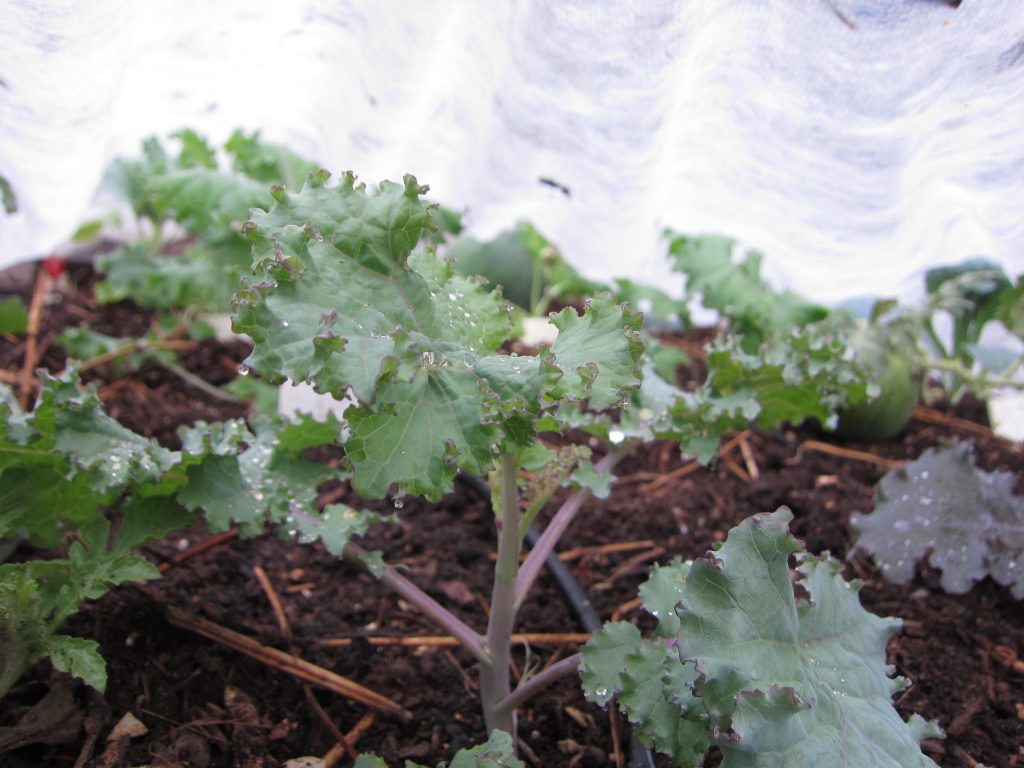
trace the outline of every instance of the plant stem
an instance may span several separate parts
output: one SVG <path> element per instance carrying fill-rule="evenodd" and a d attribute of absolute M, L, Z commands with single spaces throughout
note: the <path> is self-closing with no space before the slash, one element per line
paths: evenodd
<path fill-rule="evenodd" d="M 432 621 L 455 637 L 464 648 L 474 656 L 481 665 L 492 664 L 493 655 L 487 651 L 483 637 L 435 600 L 389 565 L 384 565 L 384 569 L 378 578 L 383 584 L 422 612 Z M 367 554 L 365 550 L 352 542 L 345 546 L 344 555 L 345 560 L 369 571 L 363 559 Z"/>
<path fill-rule="evenodd" d="M 950 360 L 929 360 L 924 364 L 928 369 L 953 373 L 970 382 L 980 383 L 991 386 L 1004 386 L 1020 388 L 1024 386 L 1024 382 L 1014 378 L 1012 372 L 1020 365 L 1019 360 L 1006 369 L 1011 372 L 1011 376 L 1005 373 L 998 375 L 990 375 L 986 372 L 975 373 L 961 361 L 956 359 Z"/>
<path fill-rule="evenodd" d="M 515 606 L 521 605 L 541 570 L 548 555 L 553 551 L 554 547 L 583 504 L 591 495 L 590 489 L 582 488 L 572 494 L 560 507 L 526 558 L 518 575 L 515 588 Z M 595 465 L 595 472 L 602 473 L 609 470 L 631 451 L 638 441 L 630 440 L 615 447 Z"/>
<path fill-rule="evenodd" d="M 560 678 L 577 671 L 581 655 L 580 653 L 576 653 L 551 665 L 539 673 L 524 680 L 515 690 L 497 704 L 495 708 L 498 712 L 512 712 L 541 690 Z"/>
<path fill-rule="evenodd" d="M 502 453 L 500 460 L 500 491 L 501 495 L 500 516 L 498 520 L 498 554 L 493 585 L 487 633 L 487 647 L 491 657 L 490 663 L 480 663 L 480 685 L 482 705 L 487 731 L 499 729 L 511 734 L 515 742 L 515 712 L 511 709 L 498 710 L 498 705 L 510 695 L 509 667 L 511 638 L 516 612 L 516 584 L 519 565 L 518 561 L 521 538 L 519 532 L 519 503 L 517 481 L 517 462 L 514 453 Z"/>

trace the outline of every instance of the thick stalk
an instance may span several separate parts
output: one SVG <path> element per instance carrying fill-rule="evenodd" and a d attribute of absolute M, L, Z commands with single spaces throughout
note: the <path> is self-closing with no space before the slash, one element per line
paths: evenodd
<path fill-rule="evenodd" d="M 498 549 L 486 641 L 491 660 L 480 664 L 480 687 L 483 711 L 488 733 L 498 728 L 508 733 L 516 740 L 515 710 L 498 707 L 510 694 L 509 667 L 511 638 L 516 612 L 515 595 L 521 539 L 519 533 L 519 502 L 517 484 L 517 462 L 514 454 L 504 453 L 500 460 L 500 490 L 501 494 L 500 517 L 497 522 L 498 532 Z"/>
<path fill-rule="evenodd" d="M 408 602 L 415 606 L 436 624 L 446 630 L 459 641 L 460 645 L 473 655 L 481 665 L 487 665 L 492 663 L 493 656 L 486 651 L 484 638 L 391 566 L 386 565 L 378 580 Z M 350 543 L 344 549 L 344 556 L 347 561 L 369 571 L 363 559 L 368 553 L 356 544 Z"/>
<path fill-rule="evenodd" d="M 575 492 L 563 503 L 531 550 L 518 574 L 515 590 L 515 606 L 521 605 L 544 565 L 546 558 L 553 550 L 558 541 L 583 504 L 591 495 L 589 489 L 581 488 Z M 608 471 L 633 449 L 638 442 L 632 439 L 612 448 L 607 455 L 597 462 L 594 469 L 599 473 Z"/>

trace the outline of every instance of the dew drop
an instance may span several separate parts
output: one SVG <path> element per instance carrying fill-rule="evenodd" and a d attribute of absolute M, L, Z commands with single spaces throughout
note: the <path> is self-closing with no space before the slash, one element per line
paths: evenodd
<path fill-rule="evenodd" d="M 239 366 L 238 371 L 241 376 L 247 376 L 251 370 L 249 366 L 243 364 Z"/>
<path fill-rule="evenodd" d="M 625 434 L 622 430 L 614 429 L 609 432 L 608 438 L 611 443 L 615 445 L 621 444 L 625 438 Z"/>

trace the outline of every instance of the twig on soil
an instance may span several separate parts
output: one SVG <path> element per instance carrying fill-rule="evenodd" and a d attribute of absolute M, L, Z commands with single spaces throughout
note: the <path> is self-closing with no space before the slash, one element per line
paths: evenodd
<path fill-rule="evenodd" d="M 290 646 L 292 643 L 292 638 L 290 626 L 284 610 L 282 602 L 265 571 L 262 567 L 257 565 L 253 570 L 255 576 L 266 596 L 273 612 L 284 641 Z"/>
<path fill-rule="evenodd" d="M 445 649 L 442 653 L 449 662 L 456 670 L 462 678 L 465 690 L 470 694 L 478 690 L 478 686 L 476 682 L 465 670 L 453 654 L 449 650 Z"/>
<path fill-rule="evenodd" d="M 639 540 L 635 541 L 619 542 L 605 545 L 591 546 L 583 546 L 565 550 L 557 555 L 559 559 L 564 562 L 602 554 L 613 554 L 652 547 L 656 544 L 653 540 Z"/>
<path fill-rule="evenodd" d="M 972 721 L 977 714 L 986 703 L 986 697 L 982 695 L 972 700 L 960 714 L 953 720 L 948 729 L 947 733 L 952 736 L 958 737 L 970 726 Z"/>
<path fill-rule="evenodd" d="M 618 542 L 605 545 L 583 546 L 569 549 L 557 554 L 559 560 L 565 562 L 589 557 L 597 555 L 614 554 L 652 547 L 656 543 L 652 540 L 636 540 L 638 541 Z M 498 555 L 494 552 L 487 552 L 488 560 L 495 561 Z M 528 553 L 521 553 L 519 557 L 521 561 L 526 559 Z"/>
<path fill-rule="evenodd" d="M 724 455 L 720 455 L 719 458 L 727 468 L 735 474 L 742 482 L 747 483 L 751 482 L 751 476 L 738 465 L 731 457 Z"/>
<path fill-rule="evenodd" d="M 238 402 L 236 398 L 218 387 L 208 382 L 204 379 L 181 366 L 173 363 L 157 361 L 156 362 L 169 371 L 174 374 L 193 387 L 203 392 L 212 398 L 232 403 Z"/>
<path fill-rule="evenodd" d="M 436 647 L 447 648 L 461 646 L 460 641 L 453 636 L 402 636 L 398 637 L 382 636 L 325 638 L 318 641 L 319 645 L 326 647 L 347 647 L 356 642 L 367 642 L 372 646 L 425 647 Z M 592 637 L 587 633 L 523 633 L 512 635 L 512 644 L 552 645 L 571 644 L 583 644 Z"/>
<path fill-rule="evenodd" d="M 972 768 L 979 765 L 978 761 L 976 760 L 961 747 L 953 744 L 952 750 L 957 757 L 961 759 L 964 763 Z"/>
<path fill-rule="evenodd" d="M 288 653 L 263 645 L 252 639 L 205 619 L 190 614 L 172 606 L 166 608 L 166 616 L 169 623 L 187 629 L 303 680 L 332 691 L 385 713 L 395 715 L 408 720 L 412 716 L 398 704 L 390 699 L 350 680 Z"/>
<path fill-rule="evenodd" d="M 617 710 L 614 706 L 608 711 L 613 750 L 613 755 L 616 768 L 623 768 L 623 755 L 621 747 L 621 741 L 619 733 L 619 719 Z"/>
<path fill-rule="evenodd" d="M 808 440 L 801 443 L 792 459 L 788 460 L 786 464 L 796 464 L 802 461 L 804 452 L 808 451 L 824 453 L 852 460 L 872 463 L 884 469 L 888 470 L 903 466 L 907 463 L 902 460 L 889 459 L 869 452 L 845 448 L 814 440 Z"/>
<path fill-rule="evenodd" d="M 635 598 L 619 606 L 612 612 L 610 621 L 618 621 L 628 614 L 643 606 L 642 598 Z"/>
<path fill-rule="evenodd" d="M 168 562 L 161 563 L 157 566 L 157 570 L 163 573 L 175 566 L 180 565 L 190 559 L 236 538 L 239 536 L 237 528 L 216 534 L 205 540 L 176 555 Z"/>
<path fill-rule="evenodd" d="M 965 419 L 949 415 L 930 407 L 923 405 L 918 405 L 915 409 L 913 416 L 914 420 L 926 423 L 949 427 L 993 438 L 1005 444 L 1014 445 L 1014 442 L 994 433 L 990 427 Z"/>
<path fill-rule="evenodd" d="M 655 491 L 663 485 L 672 482 L 703 468 L 703 465 L 697 461 L 693 461 L 666 474 L 662 474 L 658 476 L 654 480 L 643 485 L 638 489 L 642 493 L 647 493 Z"/>
<path fill-rule="evenodd" d="M 759 479 L 760 474 L 758 466 L 747 438 L 750 431 L 745 430 L 741 434 L 742 438 L 739 442 L 740 449 L 748 475 L 750 476 L 751 480 L 755 480 Z"/>
<path fill-rule="evenodd" d="M 594 585 L 594 589 L 606 589 L 612 585 L 616 580 L 631 573 L 644 564 L 665 554 L 666 550 L 662 547 L 655 547 L 630 558 L 625 561 L 619 566 L 604 580 Z"/>
<path fill-rule="evenodd" d="M 160 340 L 148 341 L 132 341 L 125 345 L 82 362 L 78 367 L 79 372 L 85 372 L 138 352 L 143 352 L 157 350 L 189 350 L 197 348 L 196 342 L 187 340 L 169 338 Z"/>
<path fill-rule="evenodd" d="M 321 722 L 325 726 L 337 745 L 354 761 L 358 759 L 358 754 L 346 735 L 340 730 L 317 700 L 309 684 L 302 686 L 307 703 Z"/>
<path fill-rule="evenodd" d="M 254 574 L 270 604 L 283 637 L 293 655 L 297 653 L 292 641 L 292 632 L 280 598 L 263 568 L 257 565 L 254 569 Z M 305 699 L 313 712 L 332 736 L 336 742 L 354 762 L 358 757 L 354 748 L 317 700 L 310 685 L 305 682 L 302 686 Z"/>
<path fill-rule="evenodd" d="M 694 460 L 666 474 L 641 472 L 619 478 L 618 484 L 647 480 L 653 477 L 654 479 L 639 487 L 640 493 L 652 493 L 664 485 L 670 483 L 705 467 L 701 462 Z M 750 434 L 750 430 L 743 430 L 732 437 L 722 445 L 718 452 L 717 456 L 724 461 L 731 462 L 727 457 L 728 453 L 739 444 L 744 444 Z M 739 476 L 749 483 L 749 478 L 740 470 Z M 732 461 L 732 466 L 738 470 L 737 465 Z"/>
<path fill-rule="evenodd" d="M 375 720 L 375 715 L 371 712 L 367 712 L 360 719 L 354 727 L 345 734 L 345 739 L 353 748 L 361 737 L 373 724 Z M 346 752 L 341 742 L 330 749 L 322 758 L 323 764 L 323 768 L 334 768 Z"/>
<path fill-rule="evenodd" d="M 19 387 L 19 403 L 23 409 L 27 409 L 34 385 L 34 370 L 43 352 L 39 347 L 38 340 L 41 323 L 42 310 L 46 293 L 50 280 L 49 275 L 45 268 L 39 267 L 37 273 L 29 310 L 26 333 L 26 341 L 23 361 L 18 383 Z"/>

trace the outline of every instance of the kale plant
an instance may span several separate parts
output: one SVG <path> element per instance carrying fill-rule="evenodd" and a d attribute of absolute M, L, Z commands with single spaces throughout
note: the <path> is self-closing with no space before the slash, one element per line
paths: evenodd
<path fill-rule="evenodd" d="M 927 556 L 927 563 L 941 572 L 941 587 L 949 593 L 962 594 L 986 576 L 1009 588 L 1015 597 L 1024 600 L 1024 500 L 1013 494 L 1015 476 L 1006 472 L 985 472 L 976 467 L 969 447 L 960 445 L 938 449 L 929 449 L 918 459 L 885 475 L 876 487 L 874 511 L 868 515 L 855 515 L 851 521 L 856 546 L 872 555 L 887 579 L 898 584 L 907 583 L 913 576 L 918 562 Z"/>
<path fill-rule="evenodd" d="M 656 568 L 640 591 L 645 608 L 659 621 L 653 639 L 644 639 L 633 623 L 609 623 L 586 644 L 581 667 L 584 690 L 589 699 L 603 705 L 617 695 L 619 704 L 647 743 L 670 756 L 677 766 L 698 766 L 712 744 L 723 752 L 723 768 L 837 765 L 865 768 L 922 768 L 936 765 L 919 751 L 920 739 L 942 735 L 938 728 L 916 716 L 904 723 L 892 705 L 891 697 L 909 684 L 886 665 L 885 643 L 900 627 L 899 620 L 875 617 L 861 607 L 857 594 L 861 583 L 844 581 L 837 561 L 807 554 L 787 530 L 792 515 L 784 508 L 772 514 L 754 516 L 733 529 L 718 548 L 701 559 Z M 807 595 L 798 597 L 789 565 L 790 556 L 797 556 L 797 584 Z"/>
<path fill-rule="evenodd" d="M 498 293 L 485 291 L 480 280 L 459 275 L 433 248 L 431 206 L 423 197 L 426 190 L 411 177 L 369 191 L 348 173 L 332 186 L 321 171 L 298 193 L 275 187 L 270 211 L 256 211 L 242 230 L 253 240 L 253 279 L 235 297 L 235 330 L 250 335 L 256 346 L 244 366 L 273 381 L 310 382 L 318 392 L 355 400 L 345 413 L 344 447 L 353 489 L 366 498 L 413 494 L 436 500 L 449 490 L 457 470 L 491 477 L 499 549 L 488 626 L 483 634 L 471 629 L 393 569 L 376 562 L 369 564 L 387 584 L 458 638 L 479 663 L 482 704 L 488 729 L 515 733 L 514 707 L 555 676 L 572 670 L 575 660 L 566 660 L 512 692 L 508 676 L 509 640 L 517 612 L 544 560 L 590 492 L 607 493 L 609 469 L 636 443 L 670 436 L 705 458 L 724 432 L 757 420 L 767 426 L 816 414 L 826 419 L 847 394 L 863 397 L 865 383 L 832 337 L 820 329 L 796 334 L 758 356 L 721 345 L 709 359 L 714 378 L 700 393 L 685 393 L 656 376 L 640 342 L 641 316 L 604 293 L 590 297 L 582 315 L 569 307 L 551 316 L 558 338 L 533 357 L 502 353 L 511 329 L 509 309 Z M 521 567 L 519 559 L 526 524 L 561 483 L 579 488 L 560 508 Z M 544 446 L 541 435 L 579 426 L 605 438 L 609 451 L 593 465 L 584 446 L 556 452 Z M 358 562 L 366 553 L 349 543 L 345 556 Z M 244 520 L 242 504 L 233 517 Z"/>

